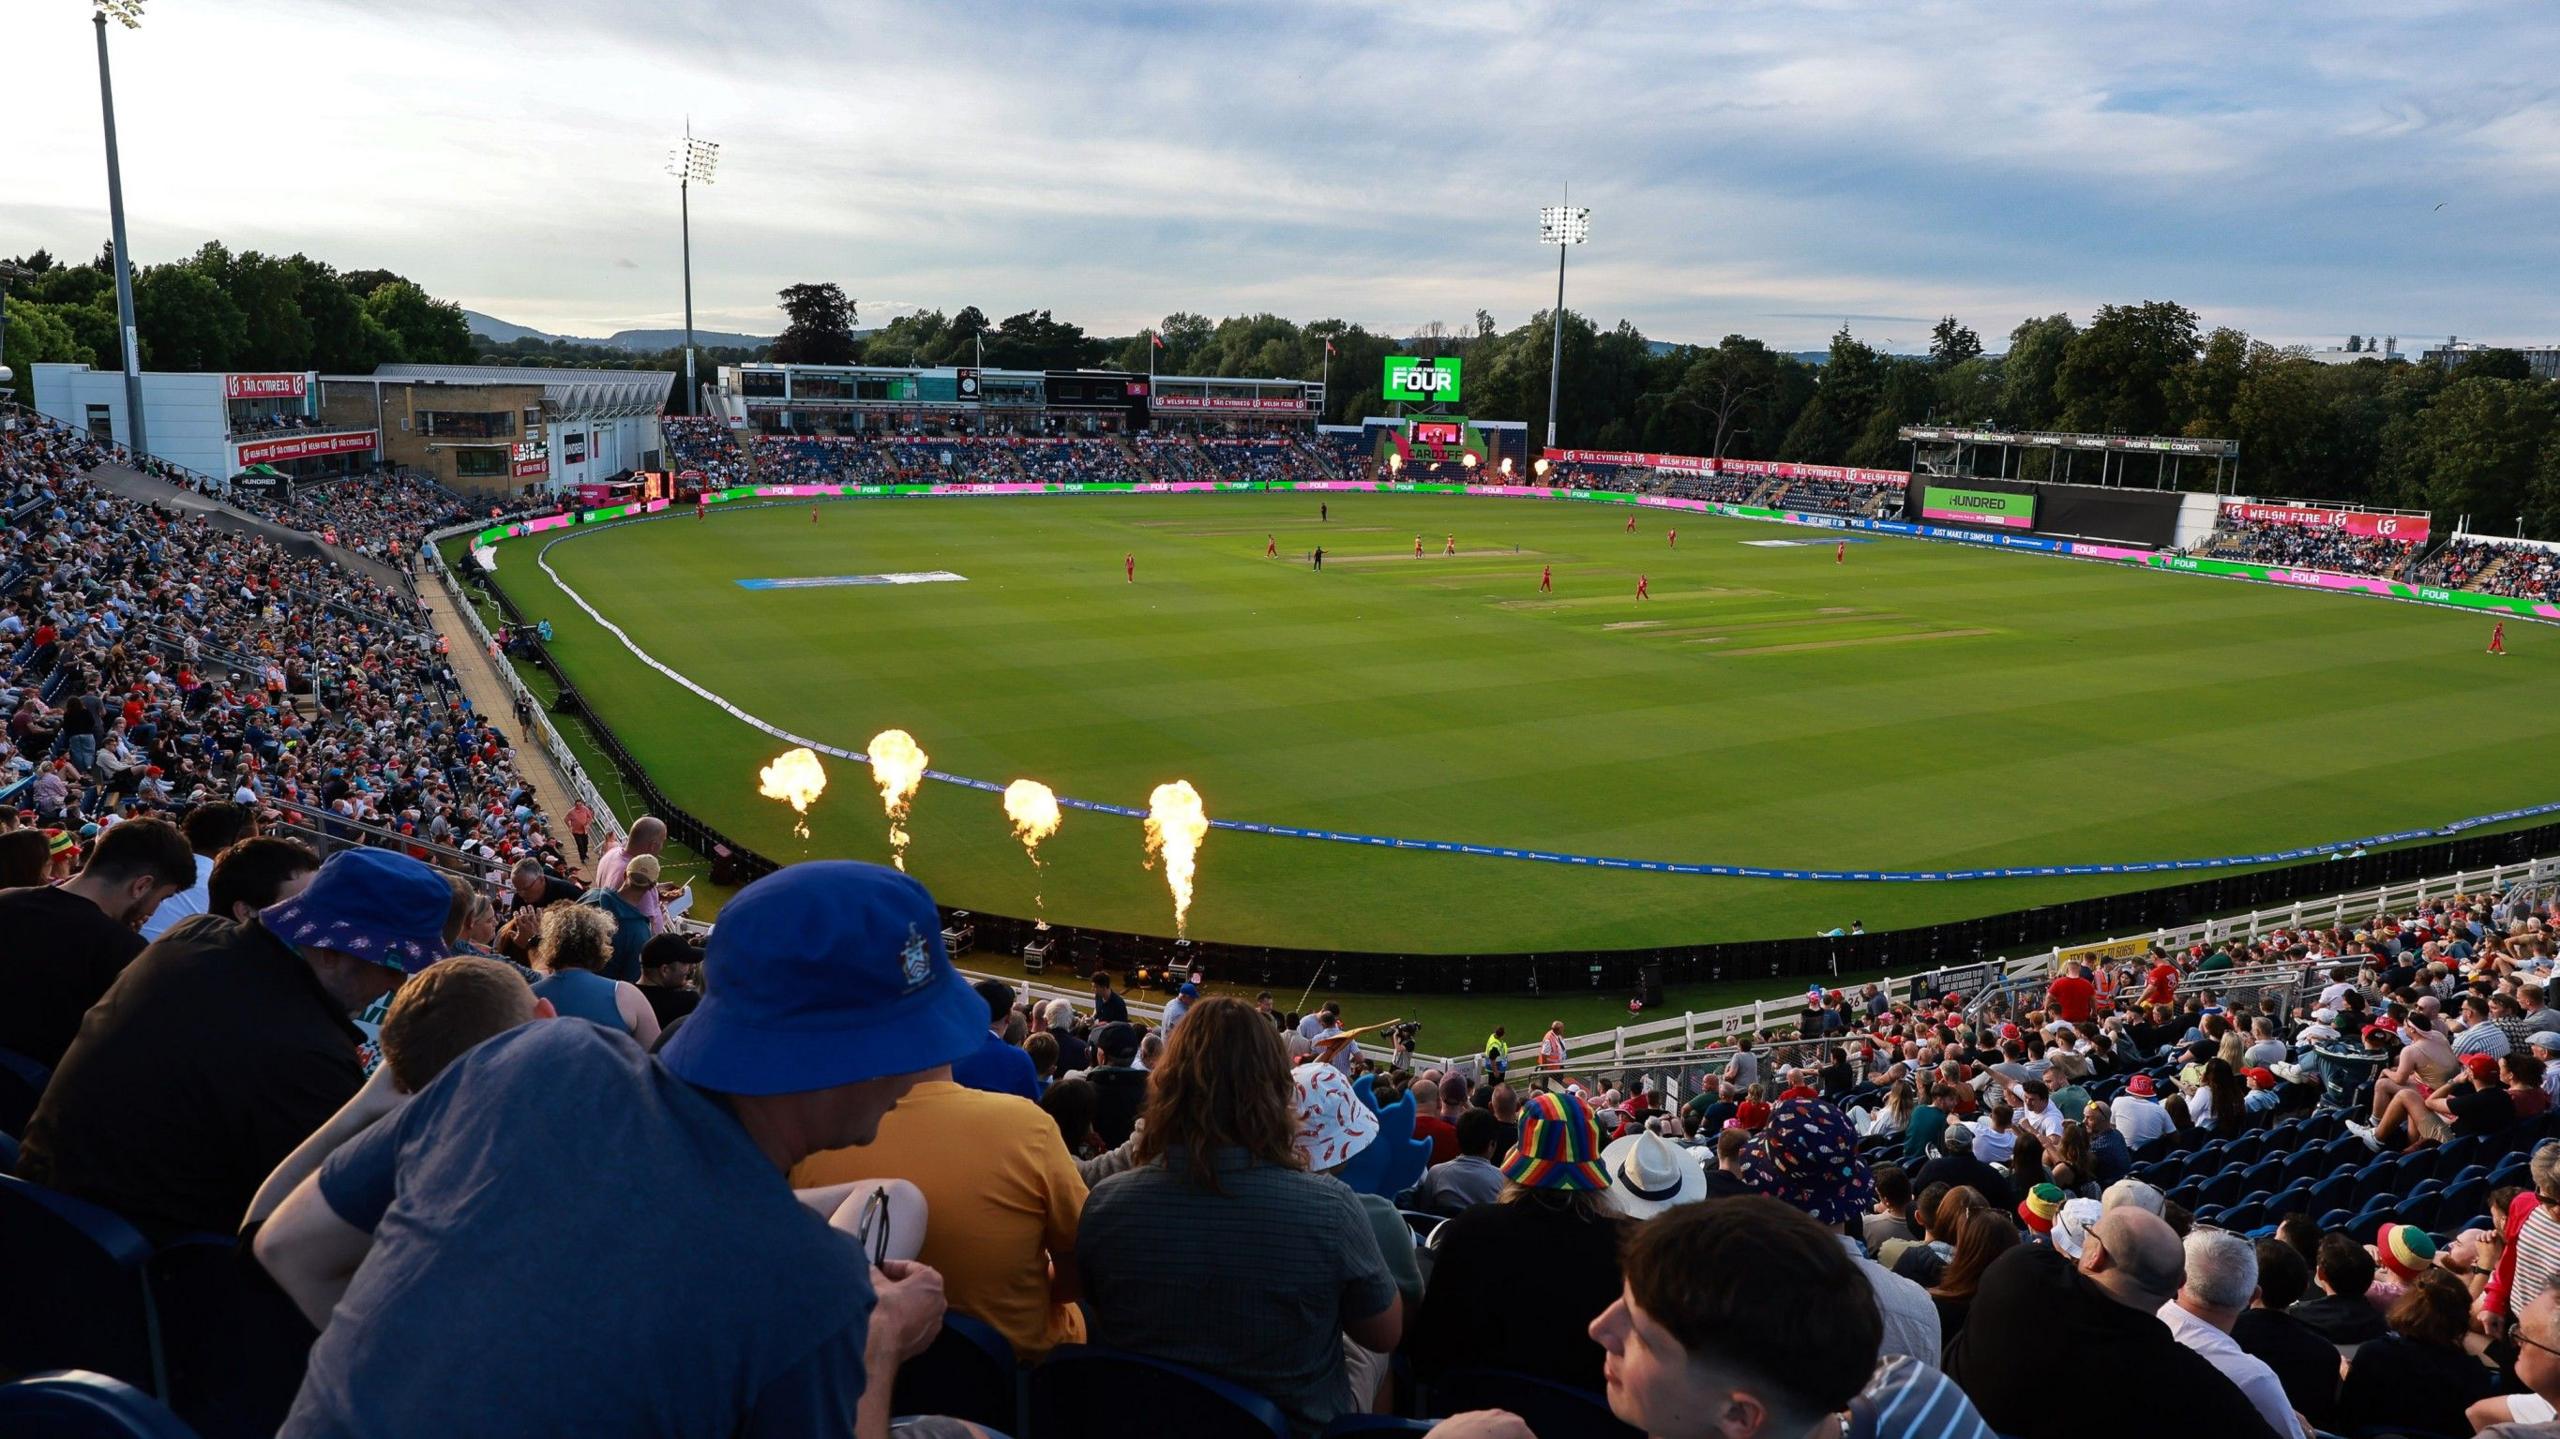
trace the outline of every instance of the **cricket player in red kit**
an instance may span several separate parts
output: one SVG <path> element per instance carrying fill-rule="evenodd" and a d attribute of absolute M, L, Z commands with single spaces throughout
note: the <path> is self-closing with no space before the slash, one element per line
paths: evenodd
<path fill-rule="evenodd" d="M 1539 588 L 1540 593 L 1552 593 L 1553 589 L 1552 578 L 1552 564 L 1543 567 Z"/>
<path fill-rule="evenodd" d="M 819 507 L 813 504 L 811 515 L 813 526 L 819 522 Z"/>
<path fill-rule="evenodd" d="M 1632 512 L 1628 518 L 1625 528 L 1627 533 L 1631 533 L 1635 532 L 1637 524 L 1637 518 Z"/>
<path fill-rule="evenodd" d="M 1417 558 L 1422 557 L 1424 553 L 1424 546 L 1422 536 L 1417 534 L 1414 540 L 1413 556 Z"/>
<path fill-rule="evenodd" d="M 1277 558 L 1276 540 L 1273 536 L 1267 533 L 1266 538 L 1266 557 Z"/>
<path fill-rule="evenodd" d="M 1640 573 L 1636 591 L 1636 598 L 1640 600 L 1649 600 L 1649 578 Z"/>
<path fill-rule="evenodd" d="M 1837 543 L 1835 550 L 1835 564 L 1845 564 L 1845 540 Z"/>
<path fill-rule="evenodd" d="M 1676 528 L 1667 530 L 1667 540 L 1670 548 L 1676 549 L 1677 533 Z"/>
<path fill-rule="evenodd" d="M 704 519 L 707 512 L 707 494 L 698 494 L 696 505 L 697 520 Z"/>
<path fill-rule="evenodd" d="M 1444 555 L 1455 556 L 1454 535 L 1450 534 L 1444 541 Z"/>
<path fill-rule="evenodd" d="M 1124 571 L 1127 582 L 1134 583 L 1135 560 L 1133 552 L 1125 552 L 1124 557 Z"/>
<path fill-rule="evenodd" d="M 2504 629 L 2504 623 L 2502 619 L 2494 625 L 2493 633 L 2488 646 L 2487 652 L 2491 654 L 2502 655 L 2506 653 L 2503 643 Z"/>

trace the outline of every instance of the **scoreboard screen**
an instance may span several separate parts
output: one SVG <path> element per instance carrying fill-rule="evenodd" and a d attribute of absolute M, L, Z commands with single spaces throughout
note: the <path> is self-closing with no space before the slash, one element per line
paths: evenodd
<path fill-rule="evenodd" d="M 1462 428 L 1460 424 L 1447 422 L 1417 422 L 1410 426 L 1410 440 L 1416 444 L 1443 447 L 1453 447 L 1462 443 Z"/>

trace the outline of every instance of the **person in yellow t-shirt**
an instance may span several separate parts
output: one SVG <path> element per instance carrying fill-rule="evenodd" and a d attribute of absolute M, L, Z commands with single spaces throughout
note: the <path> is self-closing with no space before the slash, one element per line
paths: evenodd
<path fill-rule="evenodd" d="M 942 1274 L 948 1307 L 986 1322 L 1007 1337 L 1021 1363 L 1036 1363 L 1055 1345 L 1083 1341 L 1074 1247 L 1087 1189 L 1051 1118 L 1036 1105 L 1017 1096 L 966 1089 L 952 1081 L 949 1065 L 928 1073 L 881 1122 L 877 1138 L 869 1145 L 813 1153 L 792 1170 L 791 1183 L 800 1190 L 863 1179 L 907 1179 L 924 1192 L 929 1216 L 919 1259 Z"/>

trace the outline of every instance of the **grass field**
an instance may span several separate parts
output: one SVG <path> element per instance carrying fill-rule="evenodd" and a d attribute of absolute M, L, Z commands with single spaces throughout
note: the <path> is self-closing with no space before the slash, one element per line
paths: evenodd
<path fill-rule="evenodd" d="M 687 515 L 501 546 L 499 579 L 527 615 L 552 619 L 563 667 L 676 800 L 771 857 L 887 857 L 886 823 L 866 768 L 838 761 L 802 841 L 786 807 L 755 795 L 755 771 L 784 747 L 648 669 L 557 591 L 536 555 L 656 657 L 770 723 L 855 750 L 890 725 L 912 731 L 939 769 L 1003 782 L 1028 775 L 1068 795 L 1138 806 L 1161 780 L 1192 780 L 1213 817 L 1658 860 L 1898 869 L 2105 862 L 2256 852 L 2447 820 L 2560 796 L 2549 718 L 2560 696 L 2560 640 L 2538 625 L 2510 627 L 2508 660 L 2482 655 L 2488 620 L 2435 609 L 1906 541 L 1852 543 L 1844 565 L 1817 531 L 1682 515 L 1676 551 L 1651 511 L 1631 536 L 1617 507 L 1427 496 L 1332 496 L 1236 495 L 854 501 Z M 1458 952 L 1687 943 L 1917 924 L 2168 881 L 2159 875 L 1872 886 L 1672 876 L 1215 832 L 1204 846 L 1191 934 L 1243 942 Z M 1137 821 L 1070 811 L 1036 876 L 990 794 L 928 782 L 915 804 L 909 865 L 947 903 L 1058 920 L 1170 934 L 1173 914 L 1161 874 L 1143 869 Z M 738 580 L 936 571 L 965 582 L 748 590 Z M 1302 557 L 1321 539 L 1329 556 L 1320 575 Z"/>

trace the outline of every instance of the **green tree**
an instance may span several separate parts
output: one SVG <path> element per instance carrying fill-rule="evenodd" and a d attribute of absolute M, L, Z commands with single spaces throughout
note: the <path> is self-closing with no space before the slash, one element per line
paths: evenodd
<path fill-rule="evenodd" d="M 2492 348 L 2467 355 L 2454 367 L 2453 374 L 2458 379 L 2476 378 L 2519 381 L 2531 378 L 2530 365 L 2521 353 L 2510 348 Z"/>
<path fill-rule="evenodd" d="M 0 327 L 0 362 L 15 372 L 14 391 L 23 400 L 33 399 L 33 365 L 40 362 L 85 363 L 94 359 L 62 312 L 70 307 L 27 302 L 13 296 L 6 298 L 5 325 Z"/>
<path fill-rule="evenodd" d="M 1779 448 L 1778 458 L 1788 461 L 1839 464 L 1860 439 L 1883 398 L 1886 375 L 1884 361 L 1873 348 L 1854 338 L 1845 325 L 1834 335 L 1812 399 L 1797 416 Z"/>
<path fill-rule="evenodd" d="M 898 316 L 878 328 L 862 341 L 860 356 L 865 363 L 888 365 L 932 365 L 946 362 L 950 338 L 948 321 L 940 310 L 921 310 Z M 965 348 L 958 363 L 971 363 Z"/>
<path fill-rule="evenodd" d="M 1780 358 L 1759 341 L 1730 333 L 1713 349 L 1699 351 L 1689 357 L 1669 402 L 1695 415 L 1704 427 L 1704 443 L 1697 447 L 1712 458 L 1722 459 L 1770 418 L 1769 406 L 1781 387 Z"/>
<path fill-rule="evenodd" d="M 1929 355 L 1931 364 L 1944 370 L 1982 355 L 1982 345 L 1976 332 L 1952 315 L 1946 315 L 1934 327 Z"/>
<path fill-rule="evenodd" d="M 301 370 L 313 367 L 313 328 L 301 302 L 302 272 L 282 258 L 251 251 L 240 254 L 230 268 L 226 287 L 244 317 L 244 338 L 239 360 L 242 367 L 263 370 Z"/>
<path fill-rule="evenodd" d="M 1996 417 L 2002 425 L 2025 431 L 2051 428 L 2061 411 L 2056 387 L 2064 356 L 2079 331 L 2066 313 L 2025 320 L 2012 331 L 2009 350 L 2003 360 L 2001 395 Z"/>
<path fill-rule="evenodd" d="M 2454 379 L 2427 407 L 2393 422 L 2384 435 L 2383 469 L 2389 492 L 2405 505 L 2426 508 L 2439 517 L 2467 517 L 2480 526 L 2504 525 L 2543 499 L 2535 483 L 2560 415 L 2551 385 L 2537 382 L 2474 377 Z"/>
<path fill-rule="evenodd" d="M 1010 315 L 985 337 L 988 366 L 1023 369 L 1071 368 L 1091 364 L 1101 347 L 1088 339 L 1080 326 L 1057 320 L 1050 310 L 1043 309 Z"/>
<path fill-rule="evenodd" d="M 1947 368 L 1936 378 L 1933 412 L 1939 419 L 1956 423 L 1981 423 L 1999 415 L 2005 384 L 2005 369 L 2003 360 L 1977 356 Z"/>
<path fill-rule="evenodd" d="M 145 367 L 168 371 L 215 371 L 231 368 L 245 338 L 245 322 L 241 312 L 219 285 L 190 263 L 146 267 L 134 282 L 134 306 Z"/>
<path fill-rule="evenodd" d="M 858 303 L 847 297 L 839 285 L 829 282 L 796 284 L 782 289 L 777 295 L 788 322 L 773 346 L 773 358 L 780 363 L 848 364 L 856 359 L 856 347 L 852 332 L 858 316 Z"/>
<path fill-rule="evenodd" d="M 369 374 L 377 365 L 403 358 L 397 337 L 364 310 L 362 298 L 329 266 L 299 253 L 285 258 L 281 264 L 296 275 L 295 299 L 310 334 L 309 367 L 331 374 Z"/>
<path fill-rule="evenodd" d="M 395 280 L 373 289 L 363 300 L 364 313 L 395 338 L 400 357 L 410 362 L 455 364 L 468 363 L 476 352 L 460 306 L 435 299 L 407 280 Z"/>
<path fill-rule="evenodd" d="M 2175 409 L 2185 417 L 2181 433 L 2201 437 L 2229 437 L 2233 426 L 2232 409 L 2254 355 L 2249 337 L 2236 329 L 2218 327 L 2210 334 L 2197 358 L 2180 372 L 2176 386 Z"/>
<path fill-rule="evenodd" d="M 2152 301 L 2128 306 L 2102 306 L 2095 318 L 2066 346 L 2055 389 L 2065 427 L 2075 431 L 2143 435 L 2171 433 L 2175 386 L 2181 373 L 2195 361 L 2199 345 L 2198 320 L 2194 312 L 2172 302 Z"/>

